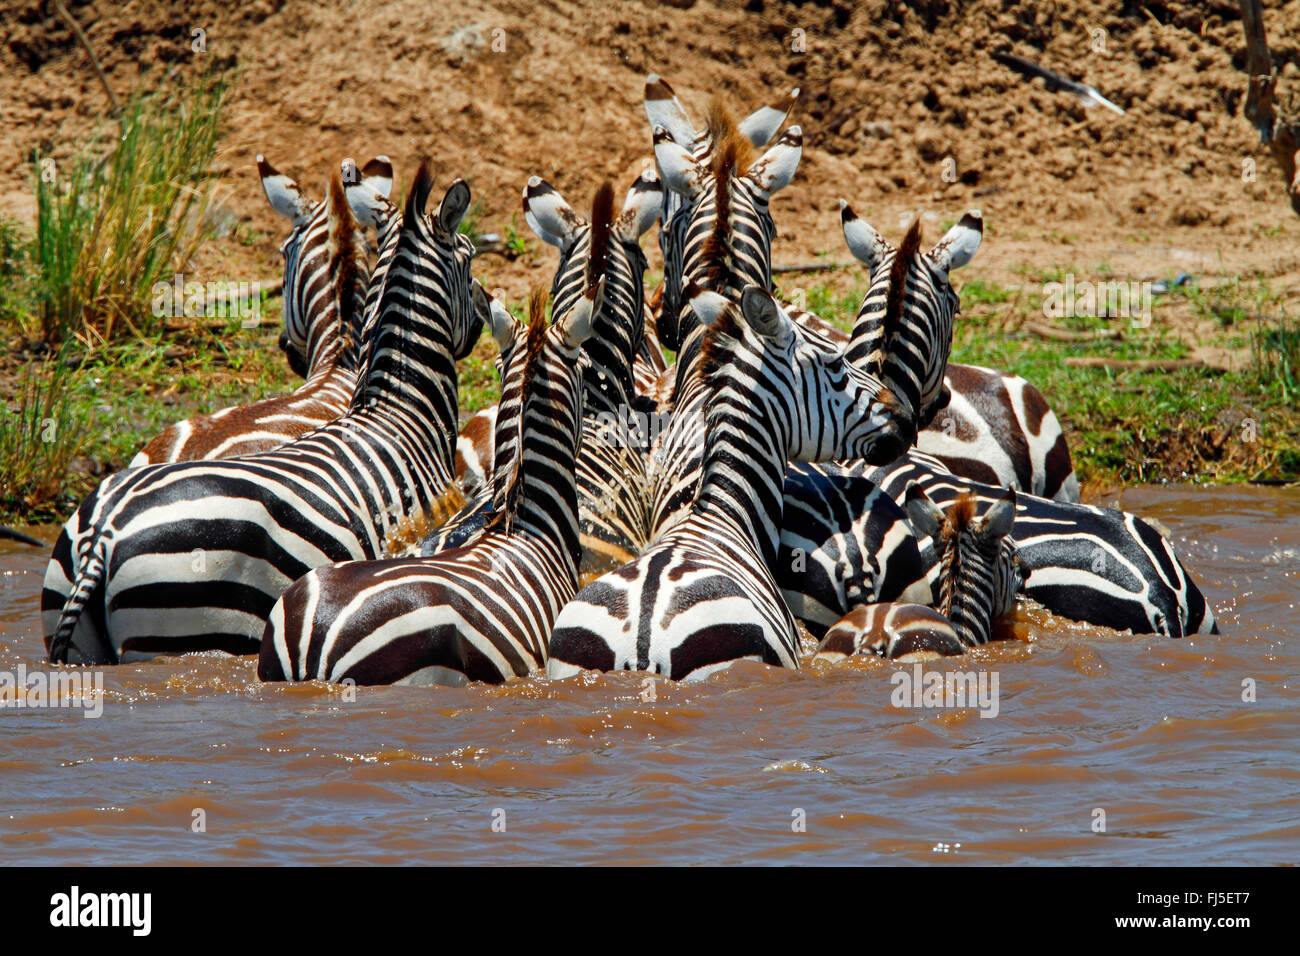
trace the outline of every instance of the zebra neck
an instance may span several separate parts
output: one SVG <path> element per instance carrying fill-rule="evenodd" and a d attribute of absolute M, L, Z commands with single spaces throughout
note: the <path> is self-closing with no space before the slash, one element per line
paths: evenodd
<path fill-rule="evenodd" d="M 635 399 L 634 365 L 644 330 L 644 301 L 643 278 L 646 261 L 639 247 L 612 239 L 604 271 L 606 284 L 602 306 L 594 318 L 592 333 L 582 347 L 591 362 L 584 374 L 584 395 L 585 415 L 607 413 L 617 416 L 620 410 L 629 408 Z M 583 269 L 571 269 L 558 275 L 553 315 L 563 315 L 575 305 L 585 290 L 585 260 L 579 257 L 577 264 Z"/>
<path fill-rule="evenodd" d="M 449 467 L 453 459 L 458 403 L 458 384 L 450 348 L 445 332 L 427 327 L 421 330 L 394 330 L 391 326 L 379 329 L 374 338 L 368 370 L 359 383 L 353 406 L 353 412 L 364 412 L 374 418 L 389 419 L 417 447 L 427 449 L 433 457 Z"/>
<path fill-rule="evenodd" d="M 704 384 L 698 374 L 700 349 L 704 338 L 705 327 L 697 321 L 692 327 L 690 333 L 682 343 L 677 356 L 673 403 L 676 408 L 682 406 L 691 393 L 704 388 Z"/>
<path fill-rule="evenodd" d="M 575 575 L 581 551 L 575 478 L 575 464 L 581 433 L 580 383 L 575 377 L 570 385 L 540 373 L 540 369 L 530 386 L 530 394 L 526 397 L 521 418 L 522 445 L 518 476 L 519 488 L 509 526 L 555 547 L 571 563 Z"/>
<path fill-rule="evenodd" d="M 706 416 L 705 450 L 701 481 L 693 513 L 719 519 L 746 539 L 769 567 L 775 564 L 783 509 L 782 485 L 788 463 L 783 449 L 778 448 L 781 436 L 789 433 L 791 422 L 779 420 L 778 403 L 766 389 L 756 389 L 751 381 L 731 381 L 725 396 L 716 388 L 711 391 Z"/>

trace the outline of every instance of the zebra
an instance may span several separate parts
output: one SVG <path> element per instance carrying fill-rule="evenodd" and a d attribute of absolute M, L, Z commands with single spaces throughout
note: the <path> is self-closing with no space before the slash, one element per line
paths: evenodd
<path fill-rule="evenodd" d="M 473 243 L 456 232 L 471 197 L 463 180 L 453 181 L 432 217 L 422 214 L 434 183 L 429 165 L 423 162 L 408 196 L 398 245 L 387 272 L 369 358 L 347 415 L 275 450 L 238 459 L 150 466 L 113 475 L 101 483 L 64 527 L 48 566 L 42 598 L 43 633 L 52 662 L 101 663 L 203 649 L 252 654 L 258 648 L 267 614 L 283 589 L 311 568 L 328 562 L 377 556 L 383 540 L 400 521 L 453 509 L 446 499 L 456 412 L 456 360 L 471 351 L 486 316 L 487 298 L 470 277 Z M 332 298 L 345 326 L 351 325 L 365 293 L 356 280 L 364 242 L 348 204 L 339 174 L 334 174 L 329 195 L 337 259 Z"/>
<path fill-rule="evenodd" d="M 570 676 L 582 669 L 652 671 L 677 679 L 699 679 L 742 658 L 797 669 L 799 640 L 793 620 L 770 569 L 777 556 L 782 506 L 782 484 L 788 460 L 869 456 L 882 435 L 896 429 L 894 398 L 870 375 L 846 361 L 843 352 L 794 323 L 762 285 L 751 285 L 741 293 L 739 310 L 724 297 L 691 286 L 690 310 L 707 329 L 698 355 L 699 375 L 708 394 L 702 481 L 687 515 L 632 562 L 586 585 L 561 612 L 551 637 L 547 674 L 554 679 Z"/>
<path fill-rule="evenodd" d="M 638 358 L 649 369 L 654 361 L 646 356 L 655 341 L 652 330 L 645 329 L 644 272 L 648 264 L 638 242 L 658 216 L 660 188 L 656 171 L 647 168 L 633 181 L 618 216 L 600 224 L 607 290 L 596 320 L 596 332 L 586 341 L 583 351 L 591 359 L 584 380 L 586 415 L 615 417 L 635 403 Z M 525 221 L 539 238 L 560 250 L 562 256 L 550 290 L 557 310 L 562 314 L 584 293 L 584 273 L 590 260 L 595 221 L 613 212 L 593 210 L 590 220 L 578 213 L 552 185 L 533 175 L 522 192 Z M 463 427 L 457 441 L 456 475 L 469 494 L 488 484 L 488 465 L 493 459 L 496 406 L 476 412 Z M 612 194 L 601 202 L 612 203 Z M 664 365 L 659 351 L 658 365 Z"/>
<path fill-rule="evenodd" d="M 1115 629 L 1178 638 L 1194 634 L 1219 634 L 1213 610 L 1182 565 L 1168 540 L 1147 521 L 1121 510 L 1046 499 L 1022 493 L 1016 496 L 1013 531 L 1020 578 L 1020 593 L 1061 617 Z M 876 467 L 855 463 L 852 467 L 814 466 L 872 482 L 897 502 L 904 502 L 909 484 L 916 483 L 938 504 L 946 505 L 968 492 L 982 505 L 1000 500 L 1007 490 L 950 474 L 940 461 L 913 449 L 893 463 Z M 918 542 L 930 587 L 936 592 L 940 562 L 932 541 L 922 536 Z M 876 534 L 849 527 L 844 534 L 872 539 Z"/>
<path fill-rule="evenodd" d="M 259 153 L 256 161 L 265 195 L 273 208 L 293 223 L 292 231 L 279 248 L 285 264 L 283 297 L 284 327 L 279 343 L 293 370 L 307 381 L 293 393 L 198 416 L 173 424 L 145 445 L 128 466 L 233 457 L 269 450 L 341 416 L 348 408 L 357 377 L 361 329 L 340 329 L 337 311 L 329 308 L 331 255 L 328 207 L 324 201 L 310 202 L 291 178 L 279 172 Z M 343 181 L 356 180 L 385 195 L 392 184 L 391 166 L 385 157 L 376 157 L 361 171 L 348 159 L 342 165 Z M 369 282 L 369 268 L 363 262 L 358 265 L 358 281 Z"/>
<path fill-rule="evenodd" d="M 1016 492 L 1010 488 L 980 517 L 976 516 L 977 499 L 969 491 L 958 496 L 945 514 L 915 481 L 908 483 L 905 502 L 910 523 L 920 537 L 929 539 L 937 556 L 936 608 L 910 603 L 869 604 L 857 607 L 827 631 L 814 658 L 831 661 L 865 652 L 893 659 L 912 659 L 959 654 L 1001 636 L 995 633 L 995 623 L 1014 610 L 1019 583 L 1017 550 L 1011 534 L 1015 517 Z"/>
<path fill-rule="evenodd" d="M 649 123 L 656 136 L 656 159 L 661 155 L 660 140 L 670 141 L 682 150 L 689 162 L 703 168 L 725 134 L 730 131 L 757 149 L 768 147 L 786 122 L 800 95 L 800 88 L 794 88 L 778 106 L 762 106 L 738 123 L 733 123 L 716 101 L 711 103 L 707 123 L 702 129 L 697 129 L 686 113 L 671 86 L 657 74 L 647 76 L 644 91 L 644 109 Z M 688 330 L 679 328 L 684 272 L 679 255 L 686 245 L 684 230 L 687 220 L 678 213 L 691 199 L 682 190 L 663 190 L 659 240 L 665 268 L 657 317 L 657 332 L 665 347 L 680 352 Z M 761 224 L 767 229 L 767 244 L 769 248 L 774 231 L 769 219 Z M 801 142 L 801 132 L 795 127 L 789 132 Z M 770 270 L 767 277 L 770 289 Z"/>
<path fill-rule="evenodd" d="M 943 379 L 944 389 L 950 393 L 949 403 L 928 426 L 919 431 L 916 448 L 941 460 L 952 472 L 977 481 L 1068 502 L 1079 501 L 1079 485 L 1061 424 L 1041 392 L 1023 377 L 983 367 L 949 362 Z M 810 311 L 787 307 L 795 321 L 814 327 L 836 342 L 848 344 L 849 336 Z"/>
<path fill-rule="evenodd" d="M 1067 501 L 1078 501 L 1079 492 L 1063 431 L 1041 393 L 1022 378 L 975 367 L 948 364 L 947 349 L 931 358 L 929 368 L 945 369 L 943 393 L 954 396 L 941 420 L 924 422 L 917 440 L 918 447 L 947 459 L 954 470 L 973 478 Z M 656 75 L 650 75 L 645 88 L 645 111 L 652 128 L 661 127 L 673 142 L 687 149 L 698 164 L 712 154 L 720 126 L 715 105 L 706 129 L 696 130 L 669 85 Z M 682 266 L 679 253 L 685 244 L 685 218 L 678 213 L 685 201 L 674 190 L 665 190 L 660 241 L 665 263 L 660 320 L 666 330 L 664 341 L 670 348 L 679 349 L 685 336 L 678 328 Z M 892 246 L 842 204 L 842 222 L 851 251 L 872 269 L 889 264 Z M 966 264 L 978 248 L 983 219 L 974 210 L 962 221 L 972 229 L 953 229 L 922 263 L 938 263 L 947 253 L 950 269 Z M 758 148 L 770 142 L 787 118 L 800 93 L 796 88 L 780 107 L 762 107 L 739 125 L 742 134 Z M 815 314 L 785 305 L 797 321 L 817 323 L 830 330 Z M 879 304 L 868 294 L 862 309 Z M 946 340 L 951 341 L 951 319 Z M 955 315 L 955 297 L 950 304 Z"/>
<path fill-rule="evenodd" d="M 842 232 L 852 254 L 866 265 L 872 278 L 855 320 L 847 355 L 849 361 L 879 367 L 880 377 L 914 418 L 919 430 L 929 426 L 940 410 L 947 407 L 951 392 L 943 385 L 959 301 L 948 277 L 951 270 L 966 265 L 977 252 L 982 239 L 983 221 L 979 210 L 970 210 L 928 252 L 921 252 L 921 219 L 914 218 L 899 247 L 894 247 L 861 218 L 844 199 L 840 199 Z"/>
<path fill-rule="evenodd" d="M 530 302 L 530 323 L 525 329 L 493 301 L 493 336 L 507 344 L 492 477 L 492 513 L 482 533 L 469 545 L 422 558 L 340 562 L 315 569 L 296 581 L 278 600 L 267 619 L 257 672 L 263 681 L 316 679 L 363 684 L 461 685 L 473 680 L 498 683 L 543 667 L 552 622 L 577 588 L 580 549 L 574 463 L 582 435 L 583 376 L 593 361 L 579 349 L 593 330 L 593 316 L 604 285 L 603 278 L 550 326 L 545 323 L 545 291 L 535 289 Z"/>

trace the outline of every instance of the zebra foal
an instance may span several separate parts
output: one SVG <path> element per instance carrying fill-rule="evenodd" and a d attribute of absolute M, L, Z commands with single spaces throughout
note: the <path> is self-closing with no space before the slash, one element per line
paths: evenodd
<path fill-rule="evenodd" d="M 946 513 L 931 501 L 919 484 L 910 483 L 904 498 L 909 519 L 918 535 L 932 540 L 937 555 L 936 608 L 910 603 L 865 605 L 855 608 L 828 631 L 815 656 L 824 661 L 870 652 L 891 659 L 916 659 L 957 654 L 995 638 L 995 623 L 1014 610 L 1019 583 L 1016 548 L 1011 534 L 1015 516 L 1016 491 L 1008 489 L 1004 496 L 991 504 L 983 516 L 976 517 L 977 501 L 971 493 L 958 496 Z"/>

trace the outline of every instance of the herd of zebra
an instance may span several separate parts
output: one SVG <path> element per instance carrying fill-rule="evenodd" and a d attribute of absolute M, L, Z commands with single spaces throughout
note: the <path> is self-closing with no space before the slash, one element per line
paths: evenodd
<path fill-rule="evenodd" d="M 261 182 L 271 206 L 293 224 L 284 244 L 283 351 L 306 381 L 295 393 L 182 421 L 148 444 L 126 469 L 106 478 L 63 526 L 44 579 L 41 622 L 50 661 L 98 665 L 201 650 L 258 655 L 261 679 L 428 685 L 627 669 L 697 680 L 742 659 L 798 669 L 810 635 L 825 661 L 858 654 L 905 660 L 957 654 L 1002 635 L 996 625 L 1022 594 L 1065 618 L 1170 637 L 1217 632 L 1213 613 L 1160 531 L 1131 513 L 1083 505 L 1060 424 L 1039 392 L 1019 376 L 948 363 L 958 302 L 949 276 L 978 252 L 983 220 L 971 211 L 927 251 L 916 219 L 897 248 L 841 202 L 844 239 L 871 276 L 850 335 L 777 297 L 772 280 L 772 195 L 790 184 L 802 156 L 802 130 L 786 124 L 798 92 L 737 122 L 718 104 L 698 129 L 666 82 L 652 74 L 644 91 L 654 155 L 616 210 L 613 185 L 601 185 L 586 216 L 537 176 L 522 191 L 527 225 L 561 254 L 551 289 L 532 291 L 524 325 L 471 276 L 475 247 L 459 228 L 471 201 L 466 182 L 454 180 L 434 206 L 431 164 L 422 162 L 401 208 L 389 200 L 394 171 L 387 158 L 343 163 L 318 202 L 259 156 Z M 500 351 L 501 401 L 459 427 L 457 367 L 487 326 Z M 641 239 L 658 221 L 663 283 L 647 297 Z"/>

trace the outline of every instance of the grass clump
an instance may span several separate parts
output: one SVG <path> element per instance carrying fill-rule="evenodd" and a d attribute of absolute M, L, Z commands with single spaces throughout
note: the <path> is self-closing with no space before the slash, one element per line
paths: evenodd
<path fill-rule="evenodd" d="M 18 384 L 17 393 L 0 410 L 0 515 L 34 521 L 56 517 L 77 500 L 64 494 L 69 467 L 85 446 L 89 430 L 88 415 L 77 403 L 74 395 L 75 373 L 67 360 L 66 351 L 61 351 L 40 363 L 27 366 Z"/>
<path fill-rule="evenodd" d="M 164 317 L 152 314 L 153 288 L 184 268 L 211 230 L 204 221 L 211 195 L 211 165 L 216 153 L 221 109 L 227 86 L 219 76 L 204 75 L 187 87 L 134 95 L 126 104 L 108 152 L 94 141 L 60 165 L 47 156 L 35 158 L 37 225 L 33 247 L 39 327 L 24 329 L 53 344 L 74 336 L 87 346 L 101 343 L 126 330 L 142 338 L 161 334 Z"/>

